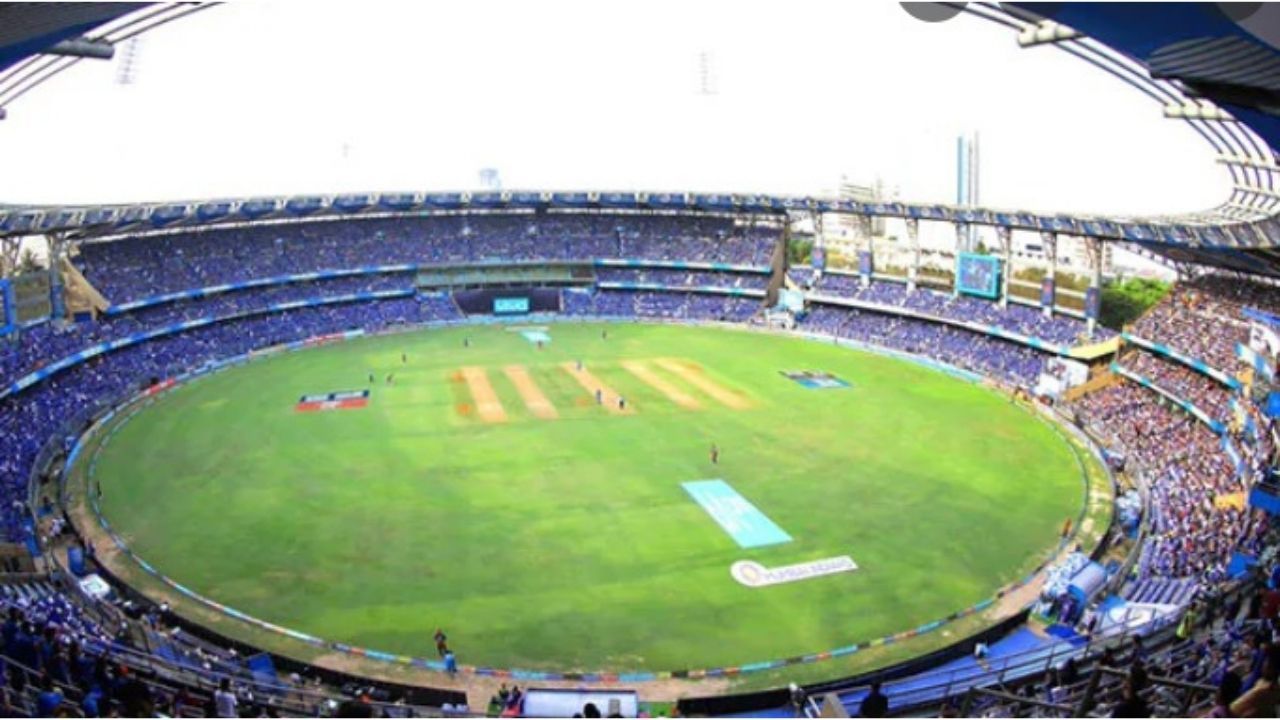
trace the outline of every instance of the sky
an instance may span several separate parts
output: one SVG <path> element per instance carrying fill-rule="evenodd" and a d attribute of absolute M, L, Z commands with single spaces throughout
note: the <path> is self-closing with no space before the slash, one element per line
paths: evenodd
<path fill-rule="evenodd" d="M 855 183 L 882 181 L 905 201 L 954 202 L 956 135 L 980 133 L 982 205 L 1044 212 L 1171 213 L 1211 208 L 1226 197 L 1229 184 L 1211 149 L 1187 125 L 1161 117 L 1161 107 L 1113 77 L 1051 47 L 1020 49 L 1011 30 L 965 14 L 936 25 L 912 18 L 895 3 L 842 0 L 724 1 L 481 0 L 474 2 L 235 2 L 210 9 L 145 35 L 137 50 L 133 85 L 117 83 L 118 62 L 85 61 L 12 104 L 0 128 L 0 200 L 25 203 L 121 202 L 360 191 L 468 190 L 480 187 L 480 169 L 496 168 L 506 189 L 617 189 L 805 194 L 829 193 L 846 177 Z"/>

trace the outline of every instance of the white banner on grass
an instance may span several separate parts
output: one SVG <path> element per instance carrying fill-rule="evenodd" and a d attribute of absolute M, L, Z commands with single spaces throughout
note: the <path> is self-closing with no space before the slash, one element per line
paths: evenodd
<path fill-rule="evenodd" d="M 735 562 L 730 568 L 731 574 L 738 582 L 749 587 L 761 587 L 810 579 L 828 575 L 854 571 L 858 569 L 856 562 L 850 557 L 846 555 L 773 568 L 767 568 L 756 562 L 747 560 Z"/>

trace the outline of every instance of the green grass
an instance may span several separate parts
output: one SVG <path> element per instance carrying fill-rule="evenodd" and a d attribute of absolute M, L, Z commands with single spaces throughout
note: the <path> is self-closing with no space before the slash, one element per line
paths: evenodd
<path fill-rule="evenodd" d="M 912 628 L 981 600 L 1039 563 L 1056 543 L 1063 520 L 1080 513 L 1084 482 L 1073 450 L 1056 431 L 996 393 L 908 363 L 820 343 L 737 331 L 648 326 L 611 326 L 605 341 L 598 326 L 556 325 L 544 351 L 497 327 L 441 330 L 372 338 L 262 360 L 190 383 L 135 416 L 99 455 L 103 513 L 136 552 L 175 580 L 243 612 L 328 639 L 395 653 L 431 656 L 431 632 L 444 626 L 463 664 L 562 670 L 672 670 L 733 665 L 824 650 Z M 721 476 L 795 539 L 787 544 L 744 551 L 684 493 L 681 481 Z M 716 382 L 750 397 L 752 409 L 728 410 L 669 372 L 662 376 L 703 402 L 701 411 L 682 410 L 617 365 L 620 360 L 676 356 L 699 363 Z M 861 567 L 854 573 L 765 588 L 742 587 L 728 575 L 731 563 L 748 558 L 772 566 L 849 553 Z M 483 366 L 511 419 L 496 426 L 457 411 L 470 394 L 451 377 L 463 365 Z M 616 418 L 595 405 L 556 364 L 577 359 L 628 398 L 637 413 Z M 301 415 L 292 408 L 300 395 L 366 387 L 370 370 L 378 377 L 367 409 Z M 522 363 L 561 413 L 558 421 L 537 420 L 527 411 L 502 367 Z M 780 376 L 780 369 L 829 370 L 854 384 L 846 390 L 810 391 Z M 713 440 L 722 450 L 720 466 L 711 466 L 706 449 Z M 244 626 L 227 619 L 223 630 L 244 635 Z"/>

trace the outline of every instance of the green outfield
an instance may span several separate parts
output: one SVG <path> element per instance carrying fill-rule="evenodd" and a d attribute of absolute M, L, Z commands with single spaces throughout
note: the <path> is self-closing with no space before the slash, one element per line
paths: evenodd
<path fill-rule="evenodd" d="M 917 627 L 980 601 L 1042 562 L 1056 545 L 1065 519 L 1079 516 L 1085 497 L 1081 463 L 1058 430 L 996 392 L 908 362 L 794 338 L 722 329 L 635 325 L 550 325 L 544 347 L 502 327 L 456 328 L 368 338 L 263 359 L 180 386 L 134 416 L 95 457 L 103 514 L 138 555 L 181 584 L 247 614 L 330 640 L 393 653 L 435 657 L 431 634 L 442 626 L 463 664 L 554 670 L 671 670 L 728 666 L 818 652 Z M 720 478 L 791 539 L 761 547 L 742 548 L 681 483 Z M 733 563 L 747 559 L 769 568 L 842 556 L 853 558 L 857 570 L 762 587 L 748 587 L 729 573 Z M 300 396 L 369 388 L 368 407 L 299 412 Z M 827 371 L 850 384 L 844 389 L 808 389 L 782 371 Z M 243 635 L 239 622 L 227 618 L 221 630 Z"/>

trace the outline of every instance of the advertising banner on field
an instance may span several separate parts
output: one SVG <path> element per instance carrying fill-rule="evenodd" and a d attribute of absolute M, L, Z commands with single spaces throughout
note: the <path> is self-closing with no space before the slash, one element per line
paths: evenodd
<path fill-rule="evenodd" d="M 309 412 L 333 410 L 362 408 L 368 406 L 369 390 L 335 392 L 322 394 L 302 395 L 296 406 L 296 410 L 300 412 Z"/>

